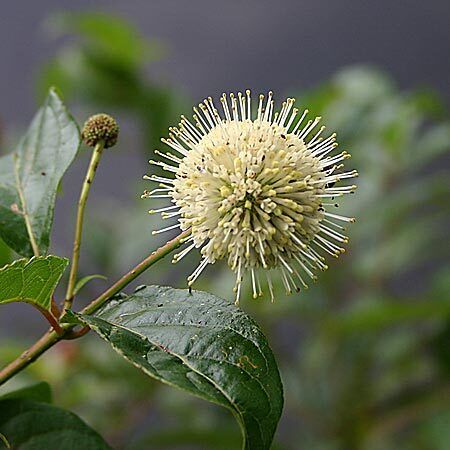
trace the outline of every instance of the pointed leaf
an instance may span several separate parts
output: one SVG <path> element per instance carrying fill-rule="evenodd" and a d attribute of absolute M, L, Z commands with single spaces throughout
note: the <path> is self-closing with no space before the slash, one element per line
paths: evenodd
<path fill-rule="evenodd" d="M 0 158 L 0 236 L 8 246 L 23 256 L 31 256 L 38 253 L 45 254 L 48 250 L 57 189 L 63 175 L 75 157 L 80 143 L 80 138 L 77 126 L 54 90 L 50 90 L 49 94 L 44 104 L 34 118 L 26 134 L 13 154 Z"/>
<path fill-rule="evenodd" d="M 0 401 L 0 433 L 5 437 L 11 448 L 25 450 L 111 450 L 110 446 L 103 440 L 101 436 L 75 415 L 70 412 L 45 403 L 41 403 L 25 399 L 6 399 Z"/>
<path fill-rule="evenodd" d="M 104 276 L 98 274 L 94 274 L 92 275 L 86 276 L 80 279 L 77 283 L 74 289 L 74 295 L 75 295 L 90 281 L 94 279 L 101 279 L 105 280 L 108 278 Z"/>
<path fill-rule="evenodd" d="M 112 301 L 95 316 L 78 315 L 81 322 L 89 326 L 112 345 L 116 351 L 150 376 L 231 410 L 241 427 L 244 437 L 244 448 L 258 450 L 269 449 L 281 414 L 283 403 L 282 385 L 274 357 L 263 334 L 255 322 L 238 308 L 226 301 L 204 292 L 195 291 L 191 294 L 187 291 L 167 287 L 151 286 L 138 289 L 133 295 Z"/>
<path fill-rule="evenodd" d="M 5 448 L 10 449 L 11 449 L 10 443 L 8 441 L 5 436 L 1 433 L 0 434 L 0 442 L 2 442 L 4 444 Z"/>
<path fill-rule="evenodd" d="M 14 302 L 27 302 L 41 309 L 49 311 L 51 306 L 51 297 L 68 263 L 67 259 L 51 255 L 45 257 L 34 257 L 29 260 L 25 259 L 17 260 L 10 264 L 0 269 L 0 304 Z"/>

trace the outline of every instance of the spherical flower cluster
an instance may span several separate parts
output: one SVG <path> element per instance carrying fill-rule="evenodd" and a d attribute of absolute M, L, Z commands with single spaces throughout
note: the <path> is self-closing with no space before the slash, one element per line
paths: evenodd
<path fill-rule="evenodd" d="M 103 141 L 105 149 L 113 146 L 117 143 L 119 132 L 119 127 L 115 119 L 108 114 L 100 113 L 92 116 L 86 121 L 83 127 L 82 134 L 83 139 L 86 145 L 93 147 L 99 142 Z"/>
<path fill-rule="evenodd" d="M 250 274 L 254 298 L 263 294 L 258 269 L 263 269 L 272 300 L 275 294 L 269 269 L 279 269 L 287 293 L 307 286 L 307 278 L 316 279 L 315 271 L 327 269 L 322 253 L 337 256 L 345 250 L 341 246 L 349 240 L 342 233 L 343 228 L 338 222 L 351 222 L 355 220 L 327 211 L 335 205 L 334 198 L 353 192 L 356 185 L 335 186 L 338 182 L 358 176 L 356 171 L 342 171 L 342 162 L 351 156 L 346 152 L 332 153 L 337 145 L 334 134 L 326 138 L 320 137 L 325 127 L 316 128 L 321 118 L 306 121 L 307 110 L 300 114 L 290 97 L 283 103 L 280 112 L 275 112 L 271 91 L 266 98 L 260 94 L 257 111 L 253 115 L 250 91 L 221 97 L 222 114 L 218 111 L 212 99 L 208 98 L 194 110 L 194 124 L 183 116 L 178 128 L 170 128 L 169 138 L 161 140 L 175 151 L 163 153 L 156 151 L 165 160 L 149 162 L 160 166 L 171 175 L 164 177 L 153 175 L 145 177 L 159 184 L 154 190 L 144 192 L 143 197 L 171 199 L 171 205 L 151 212 L 161 212 L 164 218 L 176 218 L 176 223 L 155 233 L 176 229 L 191 230 L 184 249 L 174 257 L 177 262 L 196 247 L 202 255 L 201 262 L 188 279 L 191 286 L 207 265 L 223 259 L 236 274 L 236 302 L 239 301 L 244 274 Z"/>

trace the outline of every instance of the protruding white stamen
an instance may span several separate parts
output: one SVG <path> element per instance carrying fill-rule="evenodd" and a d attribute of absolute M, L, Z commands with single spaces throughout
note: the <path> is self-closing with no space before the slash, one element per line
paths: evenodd
<path fill-rule="evenodd" d="M 177 224 L 158 230 L 156 230 L 152 231 L 153 236 L 154 235 L 158 234 L 175 229 L 180 227 L 180 224 L 178 222 Z"/>
<path fill-rule="evenodd" d="M 257 297 L 261 292 L 257 269 L 265 269 L 272 302 L 275 294 L 268 269 L 279 269 L 284 286 L 288 292 L 307 287 L 303 274 L 315 281 L 317 271 L 327 269 L 322 252 L 337 256 L 345 250 L 337 244 L 348 242 L 344 228 L 334 222 L 352 222 L 355 220 L 326 211 L 335 207 L 334 198 L 352 193 L 357 186 L 352 185 L 340 186 L 339 182 L 358 176 L 356 171 L 343 171 L 343 161 L 350 156 L 344 151 L 336 154 L 335 133 L 323 138 L 324 125 L 317 129 L 320 117 L 306 121 L 307 109 L 300 113 L 294 106 L 294 99 L 288 97 L 278 112 L 274 111 L 273 94 L 260 95 L 255 119 L 252 115 L 250 91 L 221 95 L 221 110 L 220 114 L 210 96 L 194 108 L 193 123 L 182 115 L 179 127 L 170 127 L 169 138 L 161 140 L 176 151 L 176 155 L 156 151 L 165 161 L 150 161 L 174 174 L 174 179 L 154 175 L 146 178 L 159 184 L 160 188 L 144 192 L 143 197 L 171 199 L 172 204 L 153 211 L 161 213 L 164 219 L 176 217 L 179 223 L 154 232 L 160 233 L 178 228 L 191 231 L 190 244 L 173 258 L 177 262 L 195 248 L 201 248 L 203 259 L 188 279 L 191 286 L 209 263 L 224 259 L 236 274 L 236 302 L 239 302 L 244 278 L 249 271 L 253 296 Z M 326 202 L 321 201 L 328 198 L 334 199 Z"/>

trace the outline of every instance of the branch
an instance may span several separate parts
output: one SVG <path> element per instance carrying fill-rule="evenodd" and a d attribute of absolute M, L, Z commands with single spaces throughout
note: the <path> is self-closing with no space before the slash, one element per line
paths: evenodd
<path fill-rule="evenodd" d="M 117 282 L 98 297 L 91 302 L 88 306 L 81 311 L 84 314 L 91 314 L 97 310 L 111 298 L 151 266 L 180 246 L 184 241 L 186 237 L 190 234 L 190 230 L 182 233 L 155 251 L 121 278 Z M 51 330 L 42 336 L 37 342 L 14 361 L 4 368 L 0 373 L 0 385 L 6 382 L 15 375 L 24 369 L 55 344 L 59 341 L 67 337 L 71 339 L 83 336 L 86 331 L 80 332 L 78 336 L 76 332 L 72 333 L 74 325 L 68 324 L 62 324 L 60 327 L 62 331 L 61 335 Z"/>
<path fill-rule="evenodd" d="M 191 230 L 187 230 L 182 233 L 172 240 L 166 243 L 166 244 L 150 254 L 150 255 L 121 278 L 107 290 L 87 306 L 80 312 L 83 314 L 91 314 L 98 310 L 106 301 L 118 293 L 132 281 L 151 266 L 180 246 L 189 235 Z"/>

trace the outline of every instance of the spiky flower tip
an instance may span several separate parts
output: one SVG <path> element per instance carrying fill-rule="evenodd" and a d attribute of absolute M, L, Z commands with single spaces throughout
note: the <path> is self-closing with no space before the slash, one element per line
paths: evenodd
<path fill-rule="evenodd" d="M 108 148 L 113 146 L 117 143 L 119 131 L 119 127 L 115 119 L 107 114 L 102 113 L 91 116 L 85 123 L 82 132 L 82 137 L 86 145 L 93 147 L 100 141 L 104 141 L 104 148 Z"/>
<path fill-rule="evenodd" d="M 354 192 L 356 186 L 348 184 L 337 187 L 337 183 L 357 176 L 357 171 L 342 171 L 344 160 L 351 156 L 346 152 L 336 153 L 335 133 L 325 138 L 321 137 L 324 127 L 316 129 L 321 117 L 306 121 L 307 109 L 301 113 L 294 106 L 295 99 L 289 98 L 283 103 L 280 111 L 275 112 L 271 91 L 267 97 L 260 95 L 256 111 L 252 111 L 250 91 L 244 94 L 221 96 L 221 114 L 210 97 L 194 108 L 194 124 L 183 116 L 178 128 L 170 128 L 169 138 L 161 140 L 176 152 L 155 152 L 165 160 L 149 162 L 161 167 L 171 175 L 165 177 L 154 175 L 143 177 L 159 184 L 154 190 L 144 192 L 143 198 L 168 198 L 172 204 L 149 213 L 161 212 L 164 219 L 177 218 L 175 224 L 154 232 L 159 233 L 177 228 L 191 231 L 185 248 L 173 258 L 178 262 L 194 248 L 199 248 L 202 256 L 201 262 L 188 278 L 191 286 L 207 265 L 225 258 L 236 275 L 236 302 L 239 302 L 244 275 L 249 272 L 254 298 L 263 294 L 258 269 L 264 269 L 272 301 L 274 292 L 270 269 L 279 269 L 287 293 L 307 287 L 307 279 L 316 280 L 315 271 L 328 269 L 323 254 L 327 253 L 335 257 L 344 251 L 341 245 L 348 242 L 341 223 L 353 222 L 355 219 L 329 212 L 330 207 L 336 207 L 335 198 Z"/>

